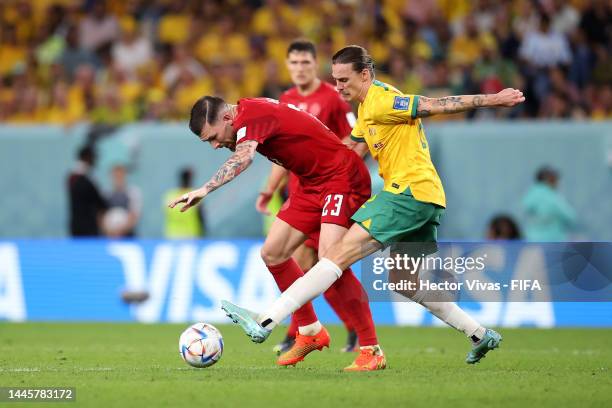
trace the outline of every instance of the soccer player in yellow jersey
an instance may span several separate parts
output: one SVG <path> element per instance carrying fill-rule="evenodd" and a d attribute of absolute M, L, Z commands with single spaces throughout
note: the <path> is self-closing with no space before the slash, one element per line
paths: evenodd
<path fill-rule="evenodd" d="M 438 226 L 446 204 L 442 183 L 431 161 L 428 144 L 420 118 L 436 114 L 453 113 L 481 107 L 510 107 L 525 101 L 521 91 L 508 88 L 496 94 L 452 96 L 435 98 L 404 94 L 393 87 L 374 79 L 373 59 L 363 47 L 352 45 L 337 52 L 332 59 L 332 72 L 338 91 L 346 101 L 359 101 L 358 120 L 350 136 L 355 143 L 366 143 L 372 155 L 379 163 L 379 172 L 384 181 L 384 190 L 363 205 L 352 217 L 356 222 L 338 243 L 334 244 L 310 271 L 291 285 L 266 312 L 256 315 L 228 302 L 223 301 L 223 308 L 233 320 L 237 321 L 254 341 L 263 342 L 275 326 L 303 304 L 320 294 L 336 281 L 345 269 L 360 259 L 396 242 L 409 242 L 424 243 L 430 253 L 435 252 Z M 440 319 L 465 334 L 472 342 L 472 348 L 465 361 L 471 364 L 478 362 L 489 351 L 499 346 L 502 337 L 494 331 L 483 327 L 453 302 L 429 302 L 417 291 L 406 294 L 414 301 L 424 306 Z M 380 351 L 373 347 L 363 349 L 349 370 L 360 371 L 377 369 Z"/>

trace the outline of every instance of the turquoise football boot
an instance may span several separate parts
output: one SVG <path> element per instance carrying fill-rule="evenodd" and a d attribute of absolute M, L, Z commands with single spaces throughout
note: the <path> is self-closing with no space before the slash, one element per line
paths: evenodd
<path fill-rule="evenodd" d="M 502 340 L 502 336 L 495 331 L 490 329 L 486 329 L 484 337 L 477 343 L 473 345 L 472 349 L 467 355 L 466 359 L 466 363 L 470 364 L 474 364 L 478 362 L 485 357 L 486 353 L 494 349 L 499 347 Z"/>
<path fill-rule="evenodd" d="M 255 313 L 224 300 L 221 300 L 221 308 L 225 311 L 227 316 L 235 323 L 239 325 L 251 339 L 253 342 L 262 343 L 267 339 L 271 332 L 272 331 L 263 327 L 257 322 Z"/>

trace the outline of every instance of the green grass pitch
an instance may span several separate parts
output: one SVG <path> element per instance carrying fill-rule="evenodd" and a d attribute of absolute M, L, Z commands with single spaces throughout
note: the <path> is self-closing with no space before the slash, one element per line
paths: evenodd
<path fill-rule="evenodd" d="M 344 373 L 340 370 L 352 361 L 354 354 L 339 353 L 345 334 L 340 327 L 330 327 L 332 349 L 311 354 L 306 361 L 293 368 L 276 367 L 271 348 L 284 333 L 280 327 L 264 345 L 252 344 L 236 326 L 218 325 L 224 336 L 225 348 L 221 361 L 209 369 L 190 368 L 179 358 L 177 342 L 179 334 L 187 325 L 102 324 L 92 323 L 36 323 L 18 324 L 0 323 L 0 387 L 31 387 L 76 386 L 76 406 L 107 407 L 180 407 L 328 407 L 472 407 L 567 407 L 612 406 L 612 330 L 560 329 L 553 330 L 515 329 L 500 330 L 504 338 L 501 348 L 492 352 L 479 365 L 469 366 L 463 362 L 470 345 L 463 336 L 448 328 L 379 327 L 379 338 L 388 358 L 388 370 L 371 373 Z M 11 403 L 10 406 L 32 406 L 31 403 Z"/>

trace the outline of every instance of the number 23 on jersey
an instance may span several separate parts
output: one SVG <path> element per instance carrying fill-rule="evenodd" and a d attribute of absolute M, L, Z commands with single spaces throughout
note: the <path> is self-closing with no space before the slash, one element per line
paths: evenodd
<path fill-rule="evenodd" d="M 339 216 L 341 209 L 344 196 L 341 194 L 330 194 L 325 197 L 325 203 L 323 209 L 322 216 L 329 216 L 327 215 L 335 216 Z"/>

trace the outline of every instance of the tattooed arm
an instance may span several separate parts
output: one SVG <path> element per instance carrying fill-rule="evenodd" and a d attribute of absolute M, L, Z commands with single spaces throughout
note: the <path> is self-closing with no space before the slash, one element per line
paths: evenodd
<path fill-rule="evenodd" d="M 181 208 L 181 213 L 198 204 L 206 195 L 232 180 L 245 170 L 252 162 L 258 142 L 254 141 L 247 141 L 238 145 L 235 152 L 230 157 L 219 169 L 211 179 L 200 188 L 178 197 L 169 204 L 169 208 L 173 208 L 178 204 L 182 202 L 186 203 Z"/>
<path fill-rule="evenodd" d="M 524 101 L 525 99 L 521 91 L 511 88 L 507 88 L 496 94 L 467 95 L 455 96 L 450 96 L 439 98 L 430 98 L 419 96 L 416 117 L 426 117 L 437 114 L 445 114 L 461 112 L 482 107 L 510 107 L 515 105 Z"/>
<path fill-rule="evenodd" d="M 206 183 L 202 188 L 205 192 L 207 194 L 215 190 L 221 186 L 232 180 L 246 169 L 252 163 L 256 148 L 258 144 L 256 141 L 247 141 L 238 145 L 235 152 L 233 154 L 219 169 L 209 182 Z"/>

